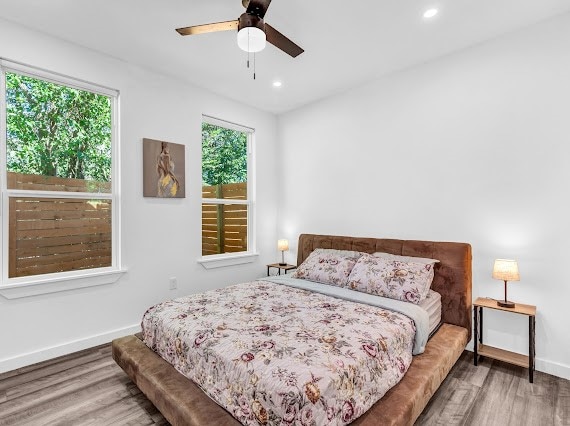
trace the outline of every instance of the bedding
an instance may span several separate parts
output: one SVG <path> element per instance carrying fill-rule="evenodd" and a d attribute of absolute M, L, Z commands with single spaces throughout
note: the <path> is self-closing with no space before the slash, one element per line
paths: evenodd
<path fill-rule="evenodd" d="M 427 312 L 429 320 L 429 335 L 431 336 L 438 328 L 442 321 L 442 310 L 441 295 L 437 292 L 430 289 L 427 297 L 417 305 Z"/>
<path fill-rule="evenodd" d="M 405 315 L 413 320 L 416 330 L 413 349 L 412 351 L 413 355 L 421 354 L 424 350 L 429 337 L 431 325 L 428 310 L 422 306 L 393 299 L 368 294 L 345 288 L 336 287 L 305 280 L 296 279 L 289 275 L 282 275 L 263 278 L 259 280 L 269 281 L 274 283 L 286 285 L 332 296 L 341 299 L 375 306 L 397 312 Z M 424 303 L 429 307 L 430 301 Z"/>
<path fill-rule="evenodd" d="M 414 262 L 428 264 L 433 264 L 441 262 L 436 259 L 425 258 L 421 257 L 405 256 L 395 255 L 390 253 L 380 252 L 376 252 L 372 254 L 377 257 L 380 257 L 391 260 L 397 260 L 405 262 Z"/>
<path fill-rule="evenodd" d="M 417 304 L 427 296 L 434 276 L 434 265 L 414 262 L 406 262 L 379 257 L 364 253 L 355 264 L 348 278 L 347 287 L 354 290 Z"/>
<path fill-rule="evenodd" d="M 290 274 L 295 278 L 304 279 L 321 283 L 343 287 L 347 284 L 348 278 L 355 264 L 362 254 L 356 251 L 352 251 L 328 249 L 315 249 L 297 268 L 293 274 Z"/>
<path fill-rule="evenodd" d="M 289 285 L 264 280 L 236 285 L 161 303 L 148 309 L 142 319 L 143 339 L 145 344 L 198 385 L 214 400 L 243 424 L 321 424 L 342 425 L 352 422 L 367 410 L 403 377 L 411 363 L 416 331 L 415 321 L 401 313 Z M 338 291 L 349 290 L 321 285 Z M 298 285 L 310 285 L 315 283 L 306 282 Z"/>

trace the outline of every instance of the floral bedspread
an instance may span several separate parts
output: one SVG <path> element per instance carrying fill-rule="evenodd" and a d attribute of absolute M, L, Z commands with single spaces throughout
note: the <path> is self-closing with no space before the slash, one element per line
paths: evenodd
<path fill-rule="evenodd" d="M 366 411 L 403 377 L 411 362 L 415 327 L 411 319 L 401 314 L 376 307 L 338 299 L 330 296 L 264 281 L 255 281 L 168 301 L 151 307 L 143 316 L 142 325 L 144 342 L 179 371 L 199 385 L 209 396 L 245 425 L 341 425 L 350 423 Z"/>

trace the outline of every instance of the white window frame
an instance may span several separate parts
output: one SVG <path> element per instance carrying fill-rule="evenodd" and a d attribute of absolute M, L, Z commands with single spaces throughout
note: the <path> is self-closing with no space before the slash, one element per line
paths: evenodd
<path fill-rule="evenodd" d="M 201 205 L 206 204 L 237 204 L 246 205 L 248 213 L 247 218 L 247 236 L 248 240 L 247 244 L 248 250 L 243 252 L 224 253 L 220 254 L 202 256 L 197 260 L 204 268 L 210 269 L 254 262 L 259 255 L 256 248 L 255 221 L 255 171 L 254 167 L 255 161 L 255 129 L 250 127 L 245 126 L 207 115 L 202 115 L 202 123 L 206 123 L 224 128 L 246 133 L 247 135 L 247 200 L 220 199 L 202 198 Z M 202 220 L 200 223 L 200 234 L 202 234 Z"/>
<path fill-rule="evenodd" d="M 0 284 L 0 295 L 9 299 L 32 296 L 80 288 L 115 283 L 125 271 L 121 264 L 120 177 L 119 100 L 119 91 L 92 83 L 56 73 L 0 58 L 0 160 L 1 220 L 2 274 Z M 100 193 L 45 191 L 7 189 L 6 140 L 6 85 L 5 76 L 6 72 L 15 73 L 106 96 L 111 99 L 112 130 L 111 141 L 111 181 L 112 185 L 111 193 Z M 110 267 L 97 268 L 12 278 L 8 278 L 9 246 L 9 197 L 63 198 L 84 199 L 99 199 L 112 200 L 112 263 Z"/>

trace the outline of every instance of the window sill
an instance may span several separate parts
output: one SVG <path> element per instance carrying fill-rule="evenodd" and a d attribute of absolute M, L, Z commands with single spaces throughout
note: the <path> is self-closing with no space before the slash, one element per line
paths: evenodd
<path fill-rule="evenodd" d="M 106 271 L 89 272 L 64 276 L 50 276 L 52 277 L 41 276 L 30 279 L 29 278 L 9 280 L 6 284 L 0 285 L 0 294 L 8 299 L 14 299 L 65 291 L 82 288 L 102 285 L 115 283 L 123 274 L 127 272 L 127 269 L 111 269 Z"/>
<path fill-rule="evenodd" d="M 239 254 L 231 254 L 213 255 L 199 258 L 197 261 L 199 263 L 206 269 L 212 269 L 216 268 L 232 266 L 242 264 L 251 263 L 255 261 L 259 255 L 259 253 L 241 253 Z"/>

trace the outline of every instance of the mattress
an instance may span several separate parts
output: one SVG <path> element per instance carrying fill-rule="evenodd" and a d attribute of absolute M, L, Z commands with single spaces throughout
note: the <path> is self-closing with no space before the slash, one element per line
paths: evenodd
<path fill-rule="evenodd" d="M 161 303 L 147 310 L 142 321 L 144 343 L 199 386 L 214 400 L 243 424 L 319 424 L 342 425 L 350 423 L 364 413 L 392 387 L 401 380 L 411 363 L 415 328 L 414 321 L 405 315 L 374 306 L 343 300 L 319 293 L 264 281 L 257 281 L 228 287 Z"/>
<path fill-rule="evenodd" d="M 419 306 L 426 310 L 429 316 L 429 331 L 430 337 L 435 332 L 442 322 L 442 308 L 441 295 L 437 292 L 430 289 L 430 290 L 426 298 L 419 303 Z"/>

